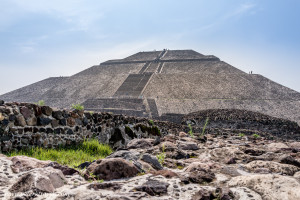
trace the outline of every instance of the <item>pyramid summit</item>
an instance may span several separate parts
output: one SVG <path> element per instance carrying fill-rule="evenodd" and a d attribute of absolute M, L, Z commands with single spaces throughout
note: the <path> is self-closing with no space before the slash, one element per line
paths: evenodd
<path fill-rule="evenodd" d="M 98 65 L 93 66 L 70 77 L 52 77 L 2 95 L 0 98 L 6 101 L 29 102 L 45 101 L 47 105 L 62 108 L 69 108 L 72 103 L 80 103 L 84 105 L 86 110 L 110 112 L 141 117 L 148 117 L 172 121 L 183 115 L 209 109 L 240 109 L 263 113 L 272 116 L 291 120 L 300 123 L 300 93 L 274 82 L 259 74 L 248 74 L 211 55 L 204 55 L 192 50 L 167 50 L 158 51 L 140 52 L 123 59 L 110 60 Z"/>

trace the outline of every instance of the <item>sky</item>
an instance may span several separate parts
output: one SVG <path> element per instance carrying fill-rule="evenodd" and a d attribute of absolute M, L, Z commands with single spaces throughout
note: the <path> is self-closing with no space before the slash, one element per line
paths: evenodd
<path fill-rule="evenodd" d="M 252 71 L 290 88 L 300 92 L 300 0 L 169 0 L 37 0 L 0 0 L 0 95 L 49 77 L 62 76 L 70 76 L 87 68 L 110 59 L 120 59 L 141 51 L 147 51 L 167 49 L 192 49 L 206 55 L 214 55 L 226 62 L 246 72 Z"/>

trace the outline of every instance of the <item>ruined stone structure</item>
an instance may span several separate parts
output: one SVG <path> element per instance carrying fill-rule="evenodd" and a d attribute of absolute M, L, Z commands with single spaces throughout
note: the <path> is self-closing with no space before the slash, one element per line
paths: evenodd
<path fill-rule="evenodd" d="M 192 125 L 192 131 L 196 134 L 200 134 L 203 130 L 204 122 L 206 118 L 210 118 L 205 129 L 206 134 L 211 133 L 215 135 L 233 134 L 237 135 L 241 133 L 248 135 L 258 134 L 260 136 L 271 139 L 283 139 L 287 140 L 300 141 L 300 127 L 296 122 L 272 117 L 258 113 L 240 110 L 208 110 L 190 114 L 183 117 L 182 124 L 152 120 L 145 118 L 139 118 L 122 115 L 115 115 L 108 113 L 102 113 L 73 110 L 74 111 L 62 110 L 57 110 L 47 106 L 39 106 L 34 104 L 24 103 L 6 103 L 0 102 L 0 152 L 4 152 L 34 147 L 38 146 L 48 148 L 55 148 L 59 146 L 65 146 L 78 144 L 89 138 L 97 138 L 99 142 L 109 144 L 115 149 L 125 147 L 131 140 L 139 138 L 148 138 L 157 139 L 170 134 L 177 134 L 181 131 L 189 131 L 188 123 Z"/>
<path fill-rule="evenodd" d="M 36 102 L 43 99 L 47 105 L 60 108 L 69 108 L 72 103 L 80 103 L 84 105 L 86 110 L 94 111 L 109 112 L 116 114 L 123 114 L 140 117 L 149 117 L 155 119 L 167 120 L 180 123 L 182 115 L 209 109 L 240 109 L 263 113 L 275 117 L 285 118 L 300 123 L 300 93 L 276 83 L 258 74 L 248 74 L 222 61 L 214 56 L 206 56 L 191 50 L 165 50 L 161 51 L 140 52 L 124 59 L 112 60 L 91 67 L 79 73 L 69 77 L 61 77 L 49 78 L 33 84 L 0 96 L 4 101 L 29 102 Z"/>

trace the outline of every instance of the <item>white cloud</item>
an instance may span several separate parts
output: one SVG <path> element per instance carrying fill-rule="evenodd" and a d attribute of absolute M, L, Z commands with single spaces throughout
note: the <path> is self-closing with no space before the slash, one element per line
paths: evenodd
<path fill-rule="evenodd" d="M 61 20 L 73 26 L 73 30 L 81 30 L 85 31 L 92 27 L 97 20 L 103 18 L 105 9 L 100 9 L 102 4 L 98 2 L 78 0 L 62 0 L 64 1 L 56 0 L 50 0 L 52 1 L 44 0 L 11 0 L 9 1 L 5 1 L 0 4 L 2 9 L 0 7 L 0 29 L 4 30 L 8 26 L 18 20 L 22 19 L 22 17 L 32 14 L 41 14 L 53 18 Z"/>

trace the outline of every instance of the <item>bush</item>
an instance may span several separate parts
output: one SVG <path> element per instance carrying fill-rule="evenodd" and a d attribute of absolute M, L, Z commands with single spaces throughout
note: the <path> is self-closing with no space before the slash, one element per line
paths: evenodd
<path fill-rule="evenodd" d="M 45 105 L 45 101 L 44 100 L 40 100 L 35 104 L 39 106 L 44 106 Z"/>
<path fill-rule="evenodd" d="M 72 109 L 79 110 L 79 111 L 84 110 L 84 106 L 80 104 L 72 104 Z"/>
<path fill-rule="evenodd" d="M 261 135 L 256 134 L 251 135 L 256 139 L 261 137 L 259 136 Z"/>

